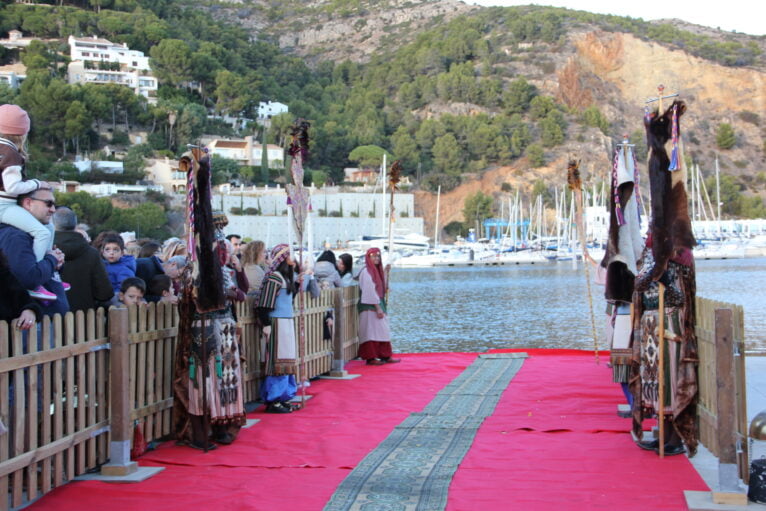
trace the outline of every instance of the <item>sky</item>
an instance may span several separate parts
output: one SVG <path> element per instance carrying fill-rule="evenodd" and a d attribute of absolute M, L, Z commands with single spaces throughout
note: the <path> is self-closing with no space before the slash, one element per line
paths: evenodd
<path fill-rule="evenodd" d="M 766 35 L 766 3 L 762 0 L 728 0 L 724 2 L 679 0 L 675 1 L 639 0 L 629 2 L 616 0 L 571 0 L 567 1 L 553 0 L 540 1 L 524 0 L 464 0 L 469 4 L 489 6 L 505 6 L 534 4 L 561 7 L 603 14 L 611 14 L 649 20 L 668 18 L 676 18 L 696 24 L 730 31 L 734 30 L 753 35 Z"/>

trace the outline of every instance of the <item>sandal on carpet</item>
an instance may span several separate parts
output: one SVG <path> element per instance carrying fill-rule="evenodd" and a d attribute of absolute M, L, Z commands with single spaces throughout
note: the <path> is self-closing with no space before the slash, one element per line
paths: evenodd
<path fill-rule="evenodd" d="M 385 363 L 388 364 L 400 363 L 401 361 L 401 359 L 388 358 L 384 359 L 381 360 Z"/>
<path fill-rule="evenodd" d="M 635 443 L 640 449 L 651 451 L 655 451 L 659 449 L 659 440 L 656 439 L 648 441 L 640 441 Z"/>
<path fill-rule="evenodd" d="M 282 402 L 273 402 L 267 404 L 265 412 L 268 413 L 273 413 L 282 414 L 289 413 L 293 412 L 292 407 L 285 406 Z"/>
<path fill-rule="evenodd" d="M 291 409 L 291 411 L 296 411 L 301 409 L 303 405 L 299 402 L 287 401 L 282 403 L 285 406 Z"/>
<path fill-rule="evenodd" d="M 214 441 L 220 444 L 224 445 L 228 445 L 232 443 L 235 439 L 234 435 L 230 433 L 223 433 L 225 434 L 218 435 L 213 438 Z"/>
<path fill-rule="evenodd" d="M 186 442 L 185 445 L 194 449 L 200 450 L 201 451 L 205 451 L 205 447 L 201 444 L 200 444 L 193 442 Z M 210 442 L 208 444 L 207 451 L 215 450 L 218 446 L 214 443 Z"/>
<path fill-rule="evenodd" d="M 664 447 L 664 456 L 672 456 L 676 455 L 685 454 L 686 450 L 683 444 L 674 445 L 666 443 Z M 659 455 L 659 444 L 655 450 Z"/>
<path fill-rule="evenodd" d="M 376 365 L 374 366 L 384 365 L 386 362 L 376 359 L 369 359 L 371 360 L 367 360 L 366 364 L 369 365 Z"/>

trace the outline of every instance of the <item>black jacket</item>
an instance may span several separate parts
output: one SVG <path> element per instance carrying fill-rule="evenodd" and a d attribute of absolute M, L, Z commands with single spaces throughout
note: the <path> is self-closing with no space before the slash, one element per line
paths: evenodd
<path fill-rule="evenodd" d="M 40 321 L 42 317 L 42 310 L 39 304 L 29 295 L 28 291 L 21 285 L 19 281 L 11 272 L 6 259 L 2 252 L 0 252 L 0 288 L 2 288 L 0 295 L 0 320 L 10 321 L 19 317 L 22 311 L 29 309 L 35 313 L 37 321 Z"/>
<path fill-rule="evenodd" d="M 71 311 L 84 310 L 94 308 L 110 300 L 113 295 L 113 290 L 102 259 L 98 251 L 94 247 L 90 246 L 82 235 L 74 231 L 56 231 L 54 237 L 54 244 L 65 253 L 65 262 L 60 271 L 62 280 L 70 284 L 71 288 L 67 294 Z"/>
<path fill-rule="evenodd" d="M 158 302 L 163 297 L 149 294 L 149 289 L 152 280 L 155 276 L 165 274 L 162 262 L 157 255 L 145 258 L 140 258 L 136 259 L 136 276 L 144 280 L 147 290 L 144 297 L 147 302 Z"/>

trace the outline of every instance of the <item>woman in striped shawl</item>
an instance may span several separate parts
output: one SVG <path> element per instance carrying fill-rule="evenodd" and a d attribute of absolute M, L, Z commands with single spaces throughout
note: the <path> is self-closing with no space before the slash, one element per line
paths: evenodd
<path fill-rule="evenodd" d="M 295 378 L 296 362 L 296 340 L 294 326 L 293 298 L 297 290 L 294 277 L 296 264 L 290 253 L 290 247 L 284 243 L 274 247 L 271 252 L 269 269 L 263 279 L 259 298 L 256 304 L 256 310 L 263 332 L 262 338 L 265 346 L 263 361 L 265 378 L 260 395 L 267 405 L 266 413 L 289 413 L 294 410 L 289 401 L 296 395 L 297 387 Z"/>

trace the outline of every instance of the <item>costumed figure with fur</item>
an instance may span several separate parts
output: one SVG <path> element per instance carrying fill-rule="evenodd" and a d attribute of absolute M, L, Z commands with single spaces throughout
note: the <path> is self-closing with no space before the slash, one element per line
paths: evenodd
<path fill-rule="evenodd" d="M 280 244 L 271 249 L 269 269 L 263 279 L 259 296 L 255 305 L 258 318 L 262 328 L 262 357 L 265 377 L 261 391 L 261 396 L 266 405 L 266 413 L 290 413 L 295 409 L 290 401 L 297 394 L 296 373 L 297 346 L 295 329 L 293 300 L 298 290 L 298 285 L 295 279 L 296 271 L 296 263 L 290 252 L 290 247 L 286 244 Z"/>
<path fill-rule="evenodd" d="M 222 444 L 231 443 L 246 420 L 242 387 L 240 352 L 236 325 L 227 293 L 234 285 L 230 276 L 224 269 L 226 258 L 225 238 L 219 228 L 225 224 L 219 216 L 217 221 L 211 209 L 211 182 L 210 159 L 203 149 L 193 148 L 191 157 L 185 155 L 179 162 L 179 168 L 188 174 L 187 202 L 188 240 L 190 264 L 186 266 L 183 276 L 185 283 L 179 305 L 179 329 L 174 370 L 174 431 L 178 442 L 202 450 L 216 448 L 210 439 Z"/>
<path fill-rule="evenodd" d="M 638 169 L 632 147 L 627 138 L 616 148 L 611 175 L 611 189 L 609 235 L 604 257 L 600 264 L 604 276 L 607 317 L 606 333 L 610 348 L 610 360 L 613 372 L 613 381 L 620 383 L 628 403 L 632 405 L 633 401 L 628 384 L 629 380 L 632 354 L 631 342 L 631 306 L 635 280 L 644 245 L 644 241 L 641 235 L 640 200 Z"/>
<path fill-rule="evenodd" d="M 695 243 L 687 207 L 686 174 L 679 148 L 679 119 L 687 109 L 683 101 L 675 101 L 664 113 L 659 111 L 648 114 L 645 119 L 648 145 L 650 149 L 649 166 L 652 218 L 639 272 L 635 281 L 633 297 L 633 345 L 630 386 L 635 402 L 633 409 L 633 431 L 637 438 L 641 438 L 643 418 L 661 415 L 665 427 L 661 433 L 665 440 L 664 455 L 683 454 L 685 444 L 690 456 L 695 454 L 699 439 L 696 412 L 698 397 L 698 356 L 695 332 L 695 269 L 692 250 Z M 659 440 L 638 442 L 640 448 L 660 451 Z M 673 146 L 670 156 L 666 146 Z M 660 289 L 665 292 L 660 300 Z M 660 345 L 664 347 L 660 356 Z"/>

